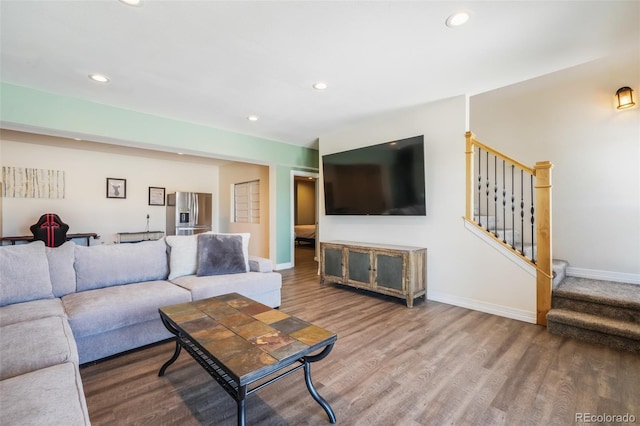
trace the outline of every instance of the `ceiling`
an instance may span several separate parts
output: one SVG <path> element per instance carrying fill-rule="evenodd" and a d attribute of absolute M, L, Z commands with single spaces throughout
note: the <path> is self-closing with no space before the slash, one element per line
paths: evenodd
<path fill-rule="evenodd" d="M 0 79 L 5 82 L 124 108 L 316 149 L 318 137 L 382 114 L 452 96 L 480 93 L 604 57 L 621 49 L 637 47 L 640 42 L 640 2 L 636 1 L 326 1 L 179 1 L 145 0 L 139 8 L 112 0 L 55 1 L 0 1 Z M 450 28 L 444 24 L 448 16 L 463 8 L 471 13 L 470 21 L 462 27 Z M 87 76 L 92 72 L 104 73 L 112 80 L 107 84 L 94 83 Z M 329 87 L 322 92 L 312 89 L 313 82 L 324 81 Z M 246 120 L 249 115 L 259 116 L 258 122 Z"/>

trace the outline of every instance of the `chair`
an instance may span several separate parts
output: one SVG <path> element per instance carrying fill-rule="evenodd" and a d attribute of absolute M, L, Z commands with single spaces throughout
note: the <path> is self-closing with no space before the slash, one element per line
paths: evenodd
<path fill-rule="evenodd" d="M 57 214 L 51 213 L 45 213 L 40 218 L 37 223 L 31 226 L 30 229 L 33 234 L 35 240 L 39 240 L 44 241 L 47 247 L 57 247 L 63 244 L 66 240 L 66 236 L 69 226 L 61 220 Z"/>

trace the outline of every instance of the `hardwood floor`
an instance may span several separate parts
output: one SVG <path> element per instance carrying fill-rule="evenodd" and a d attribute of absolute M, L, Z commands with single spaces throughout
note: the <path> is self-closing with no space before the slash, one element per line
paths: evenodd
<path fill-rule="evenodd" d="M 312 378 L 319 392 L 332 406 L 340 425 L 575 425 L 576 413 L 631 415 L 640 423 L 640 356 L 549 334 L 543 327 L 430 301 L 417 301 L 413 309 L 406 308 L 403 301 L 330 285 L 320 286 L 312 248 L 296 248 L 296 268 L 283 272 L 282 310 L 336 332 L 339 340 L 327 359 L 312 365 Z M 158 345 L 81 368 L 82 379 L 92 425 L 236 425 L 236 403 L 184 352 L 163 378 L 157 376 L 158 368 L 173 354 L 173 342 Z M 306 390 L 301 370 L 249 396 L 246 402 L 248 425 L 329 425 L 327 416 Z"/>

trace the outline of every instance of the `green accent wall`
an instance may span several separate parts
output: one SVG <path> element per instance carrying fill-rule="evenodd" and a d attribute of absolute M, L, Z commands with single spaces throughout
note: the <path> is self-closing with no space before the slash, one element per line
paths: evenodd
<path fill-rule="evenodd" d="M 35 131 L 55 131 L 58 137 L 66 134 L 87 136 L 98 142 L 108 142 L 153 149 L 186 152 L 240 161 L 318 168 L 318 151 L 267 139 L 236 133 L 202 125 L 143 113 L 5 83 L 0 83 L 0 118 L 3 126 L 21 130 L 25 126 Z"/>
<path fill-rule="evenodd" d="M 292 203 L 290 191 L 291 183 L 291 168 L 280 166 L 276 168 L 276 230 L 287 230 L 287 232 L 278 232 L 276 244 L 276 263 L 279 264 L 292 262 L 291 243 L 290 239 L 293 226 L 291 222 L 291 203 Z"/>
<path fill-rule="evenodd" d="M 291 223 L 290 170 L 318 170 L 319 160 L 318 151 L 267 139 L 232 132 L 207 126 L 139 112 L 21 86 L 0 82 L 0 120 L 3 128 L 22 130 L 59 136 L 82 137 L 92 141 L 112 143 L 143 148 L 208 156 L 244 162 L 276 166 L 276 194 L 270 198 L 276 202 L 276 264 L 293 262 L 290 246 Z"/>

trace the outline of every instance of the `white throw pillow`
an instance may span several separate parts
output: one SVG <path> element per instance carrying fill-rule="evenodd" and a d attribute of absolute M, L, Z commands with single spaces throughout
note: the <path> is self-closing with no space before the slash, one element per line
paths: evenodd
<path fill-rule="evenodd" d="M 197 240 L 198 235 L 176 236 L 166 236 L 166 242 L 171 248 L 169 263 L 170 270 L 168 279 L 171 280 L 183 276 L 196 274 L 198 265 Z M 233 235 L 240 235 L 242 239 L 243 253 L 246 266 L 246 271 L 249 271 L 249 257 L 248 250 L 250 233 L 219 233 L 210 231 L 206 234 Z"/>
<path fill-rule="evenodd" d="M 169 280 L 177 278 L 182 276 L 195 274 L 197 269 L 197 235 L 179 236 L 175 235 L 173 236 L 166 236 L 166 242 L 171 248 L 169 263 L 169 268 L 170 270 L 168 278 Z"/>

